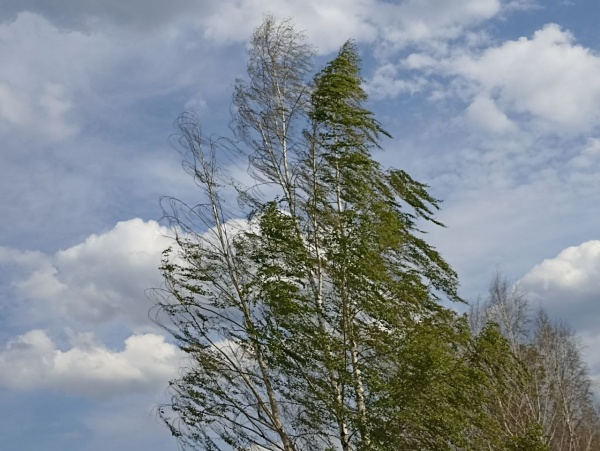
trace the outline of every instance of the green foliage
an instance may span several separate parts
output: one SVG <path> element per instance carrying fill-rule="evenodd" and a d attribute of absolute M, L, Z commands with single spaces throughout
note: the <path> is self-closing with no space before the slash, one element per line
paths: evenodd
<path fill-rule="evenodd" d="M 551 449 L 550 445 L 548 444 L 543 432 L 543 428 L 538 424 L 535 424 L 528 429 L 523 436 L 516 436 L 511 439 L 507 449 L 509 451 L 550 451 Z"/>
<path fill-rule="evenodd" d="M 502 336 L 491 326 L 474 340 L 464 318 L 440 304 L 440 299 L 459 301 L 457 275 L 439 253 L 424 240 L 418 226 L 427 221 L 442 225 L 432 217 L 439 203 L 422 184 L 400 170 L 383 170 L 371 154 L 381 147 L 379 139 L 389 135 L 366 107 L 357 46 L 349 40 L 310 84 L 303 82 L 312 53 L 289 23 L 268 18 L 253 37 L 248 68 L 250 81 L 236 83 L 234 129 L 241 142 L 234 147 L 248 158 L 249 172 L 257 183 L 273 184 L 278 196 L 266 197 L 252 187 L 245 188 L 225 179 L 215 144 L 203 142 L 198 125 L 187 120 L 180 122 L 183 143 L 191 158 L 186 167 L 204 191 L 207 203 L 191 208 L 171 199 L 174 211 L 169 214 L 177 234 L 174 247 L 164 255 L 165 289 L 157 292 L 158 320 L 169 330 L 190 358 L 180 377 L 171 383 L 172 402 L 160 410 L 163 419 L 184 445 L 201 449 L 332 450 L 468 450 L 509 448 L 493 416 L 494 402 L 513 386 L 506 376 L 520 370 Z M 250 209 L 246 221 L 235 220 L 222 188 L 233 185 Z M 509 444 L 516 450 L 534 441 L 529 430 Z"/>

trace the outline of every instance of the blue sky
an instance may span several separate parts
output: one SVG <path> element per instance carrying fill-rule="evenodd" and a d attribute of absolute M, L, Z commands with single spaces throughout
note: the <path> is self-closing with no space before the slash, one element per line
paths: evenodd
<path fill-rule="evenodd" d="M 182 356 L 148 319 L 144 289 L 161 284 L 157 266 L 168 241 L 160 235 L 158 197 L 167 194 L 192 200 L 196 194 L 169 142 L 173 120 L 186 109 L 198 112 L 206 134 L 226 134 L 233 80 L 244 74 L 246 41 L 266 12 L 293 19 L 319 51 L 318 61 L 326 62 L 347 38 L 354 38 L 361 49 L 371 108 L 393 137 L 376 157 L 385 165 L 401 168 L 430 185 L 435 196 L 445 200 L 439 217 L 449 228 L 430 230 L 428 238 L 460 273 L 462 295 L 471 301 L 484 292 L 497 267 L 528 291 L 532 307 L 543 305 L 550 313 L 572 325 L 586 346 L 585 356 L 596 378 L 600 373 L 600 35 L 596 30 L 600 7 L 594 0 L 407 0 L 403 1 L 361 0 L 269 0 L 85 0 L 0 0 L 0 206 L 0 401 L 8 413 L 0 424 L 2 443 L 7 449 L 162 451 L 178 449 L 151 411 L 164 398 L 167 381 L 176 374 Z"/>

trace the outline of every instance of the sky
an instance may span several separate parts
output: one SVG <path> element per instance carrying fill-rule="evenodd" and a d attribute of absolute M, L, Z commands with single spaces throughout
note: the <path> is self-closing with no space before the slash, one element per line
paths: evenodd
<path fill-rule="evenodd" d="M 428 229 L 427 238 L 459 272 L 462 296 L 471 302 L 484 295 L 493 273 L 498 269 L 527 291 L 532 309 L 542 306 L 554 317 L 570 325 L 580 338 L 591 373 L 600 380 L 600 63 L 599 4 L 594 0 L 303 0 L 127 0 L 0 0 L 0 350 L 0 401 L 5 411 L 0 427 L 3 448 L 24 450 L 175 451 L 178 444 L 156 419 L 154 406 L 167 400 L 166 383 L 177 374 L 183 355 L 147 317 L 151 304 L 143 290 L 160 285 L 160 252 L 169 245 L 168 232 L 160 223 L 159 197 L 165 194 L 192 200 L 198 196 L 169 140 L 176 117 L 184 111 L 197 112 L 206 135 L 227 135 L 233 81 L 244 76 L 247 40 L 266 13 L 291 18 L 317 50 L 319 65 L 331 59 L 346 39 L 353 38 L 359 46 L 370 107 L 391 135 L 376 158 L 384 165 L 403 169 L 430 186 L 434 196 L 444 201 L 438 217 L 448 228 Z"/>

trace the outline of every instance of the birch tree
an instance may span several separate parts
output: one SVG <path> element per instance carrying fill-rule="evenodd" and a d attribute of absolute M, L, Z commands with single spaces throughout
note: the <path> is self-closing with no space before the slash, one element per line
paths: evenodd
<path fill-rule="evenodd" d="M 201 202 L 191 206 L 172 198 L 164 198 L 165 216 L 175 234 L 173 247 L 165 251 L 162 268 L 165 283 L 163 288 L 152 292 L 156 302 L 156 321 L 168 330 L 188 356 L 179 378 L 171 382 L 172 402 L 159 408 L 159 415 L 183 445 L 207 450 L 228 449 L 260 449 L 292 451 L 298 449 L 311 449 L 312 445 L 294 426 L 294 412 L 290 412 L 280 388 L 282 376 L 272 361 L 274 351 L 284 338 L 269 334 L 271 322 L 269 306 L 256 286 L 260 276 L 254 261 L 244 256 L 244 240 L 253 221 L 238 220 L 240 211 L 233 208 L 228 188 L 239 187 L 226 173 L 224 161 L 244 155 L 250 158 L 257 183 L 275 182 L 289 197 L 293 179 L 289 151 L 294 148 L 294 126 L 305 109 L 304 100 L 307 94 L 305 79 L 312 51 L 288 21 L 279 22 L 269 16 L 253 35 L 250 47 L 248 69 L 250 80 L 248 85 L 237 82 L 233 99 L 237 109 L 235 129 L 245 148 L 236 147 L 231 140 L 205 141 L 196 117 L 185 113 L 177 122 L 179 145 L 184 155 L 184 169 L 194 178 L 202 197 Z M 269 155 L 262 162 L 259 151 Z M 249 130 L 259 132 L 256 139 Z"/>
<path fill-rule="evenodd" d="M 205 141 L 196 118 L 188 113 L 178 120 L 179 142 L 186 157 L 184 167 L 199 187 L 203 201 L 191 207 L 173 198 L 165 198 L 165 210 L 175 235 L 173 247 L 165 252 L 163 264 L 164 288 L 155 291 L 157 321 L 165 327 L 187 354 L 180 377 L 170 383 L 171 401 L 158 412 L 183 445 L 206 450 L 437 450 L 478 449 L 492 429 L 488 428 L 483 394 L 487 381 L 465 319 L 439 303 L 441 299 L 459 302 L 457 275 L 439 253 L 424 240 L 418 226 L 427 221 L 442 225 L 433 217 L 440 203 L 428 193 L 428 187 L 401 170 L 383 169 L 372 154 L 381 148 L 380 140 L 390 136 L 367 107 L 357 47 L 350 41 L 310 80 L 313 51 L 289 22 L 267 17 L 250 41 L 247 79 L 236 81 L 233 98 L 233 139 Z M 225 154 L 246 164 L 253 183 L 247 187 L 227 177 Z"/>
<path fill-rule="evenodd" d="M 582 349 L 573 331 L 563 324 L 552 320 L 542 308 L 534 314 L 530 311 L 526 295 L 517 285 L 510 287 L 506 279 L 498 272 L 492 279 L 487 300 L 472 307 L 470 318 L 471 326 L 477 329 L 495 324 L 506 339 L 511 353 L 519 362 L 518 369 L 491 384 L 496 387 L 493 416 L 497 417 L 502 426 L 503 434 L 522 435 L 539 426 L 540 433 L 551 450 L 590 451 L 600 443 L 600 417 L 598 407 L 595 401 L 587 368 L 582 358 Z M 504 390 L 502 384 L 511 388 Z"/>

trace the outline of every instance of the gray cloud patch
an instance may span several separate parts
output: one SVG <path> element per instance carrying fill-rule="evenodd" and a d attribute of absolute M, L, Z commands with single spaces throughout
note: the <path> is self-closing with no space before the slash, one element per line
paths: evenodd
<path fill-rule="evenodd" d="M 162 26 L 177 17 L 190 12 L 198 12 L 207 8 L 211 2 L 200 2 L 192 0 L 172 0 L 168 2 L 161 0 L 64 0 L 57 2 L 51 2 L 44 0 L 0 0 L 0 20 L 5 21 L 13 20 L 18 14 L 25 11 L 41 15 L 62 28 L 80 30 L 89 30 L 99 24 L 107 22 L 122 26 L 144 29 L 149 29 Z"/>

